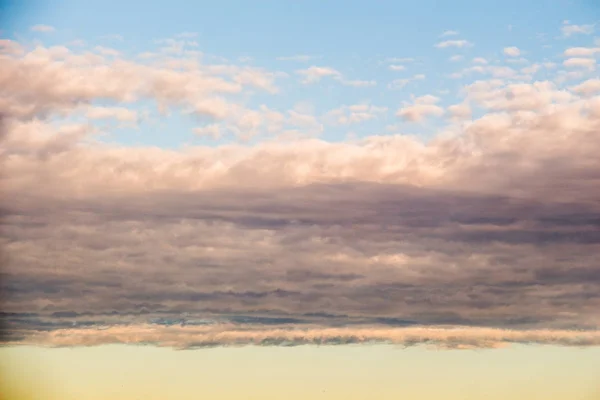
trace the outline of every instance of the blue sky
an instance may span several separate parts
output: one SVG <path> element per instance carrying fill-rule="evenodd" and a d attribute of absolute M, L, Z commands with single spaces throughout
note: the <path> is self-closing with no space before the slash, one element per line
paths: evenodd
<path fill-rule="evenodd" d="M 322 140 L 339 141 L 352 137 L 394 133 L 415 134 L 428 140 L 444 127 L 444 120 L 435 119 L 422 123 L 408 123 L 394 116 L 394 112 L 413 96 L 433 95 L 440 98 L 439 105 L 446 107 L 461 101 L 462 86 L 484 77 L 471 74 L 460 78 L 449 76 L 473 65 L 473 58 L 484 58 L 492 65 L 524 68 L 533 63 L 562 62 L 564 48 L 593 45 L 594 34 L 573 34 L 566 37 L 561 31 L 565 20 L 577 26 L 595 25 L 600 17 L 600 8 L 591 1 L 551 1 L 509 2 L 437 1 L 382 1 L 367 5 L 358 1 L 304 2 L 292 4 L 276 1 L 243 2 L 229 1 L 219 3 L 174 1 L 167 4 L 156 2 L 90 2 L 66 1 L 30 3 L 26 10 L 16 2 L 5 2 L 6 15 L 19 15 L 8 19 L 3 36 L 27 42 L 41 41 L 45 45 L 62 45 L 84 40 L 88 49 L 97 46 L 110 47 L 129 57 L 155 50 L 158 41 L 187 33 L 194 47 L 186 47 L 206 54 L 203 62 L 233 65 L 244 65 L 289 74 L 275 79 L 279 92 L 275 94 L 256 91 L 244 100 L 247 107 L 256 108 L 262 104 L 281 112 L 299 107 L 320 119 L 327 112 L 343 105 L 368 104 L 389 109 L 366 122 L 337 126 L 325 123 L 318 135 Z M 191 134 L 198 122 L 175 111 L 168 117 L 139 123 L 138 129 L 118 128 L 102 139 L 131 145 L 142 144 L 173 148 L 188 144 L 214 145 L 236 140 L 231 137 L 216 141 Z M 363 87 L 347 86 L 327 76 L 317 83 L 305 85 L 294 71 L 312 66 L 332 68 L 340 72 L 344 80 L 372 82 Z M 517 46 L 527 60 L 520 64 L 510 63 L 502 49 Z M 449 40 L 470 42 L 466 47 L 436 48 L 435 44 Z M 29 28 L 39 24 L 55 27 L 54 32 L 32 32 Z M 393 81 L 415 78 L 401 89 L 389 89 Z M 280 60 L 295 56 L 311 56 L 307 61 Z M 550 74 L 542 69 L 535 78 L 544 79 Z M 462 56 L 460 60 L 448 61 L 453 57 Z M 148 109 L 136 104 L 136 110 Z"/>

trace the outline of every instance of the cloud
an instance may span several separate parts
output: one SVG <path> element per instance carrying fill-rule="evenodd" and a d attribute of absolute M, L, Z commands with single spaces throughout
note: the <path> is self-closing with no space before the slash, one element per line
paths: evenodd
<path fill-rule="evenodd" d="M 287 56 L 277 57 L 277 60 L 284 61 L 290 61 L 307 62 L 315 58 L 315 56 L 307 55 L 295 55 L 291 56 Z"/>
<path fill-rule="evenodd" d="M 119 34 L 107 34 L 109 35 L 104 35 L 99 38 L 107 40 L 119 41 L 120 42 L 124 40 L 123 36 Z"/>
<path fill-rule="evenodd" d="M 518 112 L 519 111 L 531 111 L 542 112 L 556 104 L 565 104 L 572 100 L 573 96 L 570 92 L 558 89 L 554 83 L 547 81 L 539 81 L 532 84 L 512 83 L 506 83 L 500 80 L 494 80 L 490 81 L 480 81 L 466 87 L 466 91 L 469 99 L 477 103 L 480 107 L 484 107 L 490 110 Z"/>
<path fill-rule="evenodd" d="M 30 28 L 32 32 L 35 32 L 50 33 L 55 31 L 55 28 L 51 26 L 47 25 L 35 25 Z"/>
<path fill-rule="evenodd" d="M 591 70 L 595 69 L 596 64 L 596 60 L 591 58 L 590 58 L 573 57 L 568 59 L 563 62 L 564 67 L 575 68 L 586 68 Z"/>
<path fill-rule="evenodd" d="M 388 58 L 386 61 L 390 63 L 410 63 L 415 61 L 415 59 L 414 58 L 406 57 L 400 57 L 402 58 L 396 57 L 391 57 L 393 58 Z"/>
<path fill-rule="evenodd" d="M 406 105 L 397 111 L 395 115 L 407 121 L 414 122 L 420 122 L 425 118 L 431 116 L 440 116 L 444 114 L 444 109 L 434 104 L 439 102 L 439 98 L 429 95 L 425 96 L 419 97 L 414 100 L 414 104 L 410 105 Z"/>
<path fill-rule="evenodd" d="M 86 117 L 92 119 L 106 119 L 113 118 L 118 120 L 122 122 L 136 122 L 138 118 L 137 112 L 120 107 L 107 107 L 93 106 L 89 107 L 86 113 Z"/>
<path fill-rule="evenodd" d="M 447 30 L 440 35 L 441 37 L 454 36 L 459 34 L 459 32 L 451 30 Z"/>
<path fill-rule="evenodd" d="M 325 116 L 325 120 L 331 124 L 338 125 L 336 124 L 343 125 L 354 124 L 379 118 L 383 114 L 388 111 L 387 107 L 379 107 L 367 104 L 355 104 L 357 105 L 343 106 L 328 112 Z"/>
<path fill-rule="evenodd" d="M 447 111 L 451 118 L 454 119 L 461 120 L 470 119 L 472 115 L 471 107 L 467 104 L 456 104 L 448 107 Z"/>
<path fill-rule="evenodd" d="M 101 46 L 96 46 L 95 49 L 97 52 L 105 56 L 112 56 L 116 57 L 120 55 L 120 52 L 114 49 Z"/>
<path fill-rule="evenodd" d="M 519 48 L 515 47 L 505 47 L 503 51 L 505 55 L 509 56 L 510 57 L 517 57 L 521 55 L 521 52 Z"/>
<path fill-rule="evenodd" d="M 388 85 L 388 89 L 393 90 L 397 90 L 402 89 L 407 85 L 412 82 L 423 80 L 425 79 L 425 75 L 423 74 L 416 74 L 409 78 L 400 79 L 396 79 L 389 83 Z"/>
<path fill-rule="evenodd" d="M 593 56 L 597 53 L 600 52 L 600 48 L 575 47 L 567 49 L 564 52 L 564 56 L 567 57 L 589 57 Z"/>
<path fill-rule="evenodd" d="M 472 60 L 473 62 L 473 63 L 486 65 L 488 62 L 485 58 L 479 57 L 477 57 Z"/>
<path fill-rule="evenodd" d="M 222 132 L 220 126 L 217 124 L 211 124 L 204 127 L 194 128 L 193 132 L 198 136 L 201 137 L 209 137 L 215 140 L 219 140 L 222 136 Z"/>
<path fill-rule="evenodd" d="M 161 327 L 149 325 L 134 325 L 136 326 L 112 327 L 102 330 L 86 328 L 63 329 L 50 332 L 29 333 L 23 340 L 12 344 L 44 345 L 57 347 L 72 346 L 89 346 L 126 343 L 149 344 L 180 349 L 189 349 L 219 346 L 240 346 L 251 345 L 264 346 L 333 345 L 367 343 L 385 343 L 406 346 L 426 345 L 440 349 L 473 349 L 506 347 L 515 344 L 530 344 L 576 346 L 596 346 L 600 344 L 600 334 L 596 332 L 582 332 L 563 330 L 536 330 L 526 331 L 460 327 L 447 328 L 443 327 L 388 328 L 366 327 L 344 328 L 294 328 L 276 327 L 268 328 L 264 327 L 242 328 L 230 325 L 202 327 L 186 326 Z"/>
<path fill-rule="evenodd" d="M 590 96 L 595 94 L 600 93 L 600 79 L 589 79 L 571 88 L 572 91 L 585 96 Z"/>
<path fill-rule="evenodd" d="M 24 119 L 54 115 L 68 115 L 99 100 L 121 103 L 132 103 L 142 99 L 153 101 L 163 113 L 170 108 L 176 108 L 198 117 L 224 121 L 239 126 L 241 119 L 248 115 L 249 110 L 233 101 L 233 97 L 253 88 L 272 93 L 278 92 L 274 82 L 277 75 L 257 68 L 228 65 L 213 65 L 201 64 L 195 59 L 181 57 L 174 59 L 169 57 L 156 59 L 148 64 L 119 57 L 118 52 L 104 48 L 95 49 L 104 55 L 83 52 L 78 53 L 62 46 L 38 47 L 29 51 L 13 52 L 4 56 L 0 68 L 4 90 L 0 97 L 0 105 L 4 105 L 5 116 Z M 116 115 L 112 108 L 113 116 L 119 119 L 132 121 L 133 117 L 130 111 L 127 115 L 122 111 Z M 89 114 L 91 118 L 101 118 L 100 113 L 106 114 L 107 110 L 97 108 Z M 103 56 L 111 56 L 110 64 Z"/>
<path fill-rule="evenodd" d="M 304 76 L 303 83 L 307 84 L 319 82 L 323 77 L 341 77 L 341 73 L 333 68 L 327 67 L 322 67 L 312 66 L 306 69 L 296 71 L 297 74 Z"/>
<path fill-rule="evenodd" d="M 212 345 L 334 343 L 385 341 L 402 344 L 433 343 L 443 347 L 493 347 L 513 342 L 583 345 L 597 344 L 600 283 L 597 259 L 600 251 L 599 160 L 600 99 L 595 78 L 566 85 L 558 82 L 561 72 L 545 81 L 534 81 L 511 67 L 484 64 L 469 66 L 477 80 L 463 87 L 449 108 L 433 95 L 412 97 L 397 110 L 397 117 L 416 122 L 441 115 L 427 140 L 407 134 L 372 134 L 349 142 L 332 142 L 316 139 L 326 124 L 345 126 L 387 117 L 386 107 L 365 102 L 340 106 L 321 116 L 309 103 L 279 110 L 261 102 L 276 91 L 277 72 L 224 63 L 208 64 L 198 53 L 165 54 L 143 61 L 56 46 L 29 49 L 10 41 L 1 43 L 0 83 L 2 191 L 2 209 L 2 342 L 48 345 L 75 345 L 142 342 L 184 348 Z M 111 130 L 94 118 L 132 119 L 144 115 L 149 102 L 164 113 L 174 109 L 194 119 L 195 135 L 221 138 L 230 135 L 248 141 L 173 149 L 108 143 L 97 136 Z M 318 78 L 328 75 L 342 84 L 343 74 L 311 70 Z M 396 88 L 426 77 L 415 75 L 395 83 Z M 402 133 L 407 123 L 394 129 Z"/>
<path fill-rule="evenodd" d="M 406 69 L 406 67 L 402 65 L 398 65 L 393 64 L 388 66 L 388 68 L 392 71 L 402 71 Z"/>
<path fill-rule="evenodd" d="M 577 34 L 581 34 L 588 35 L 593 33 L 595 29 L 595 25 L 591 24 L 587 25 L 577 25 L 571 24 L 566 20 L 562 25 L 561 30 L 564 36 L 567 37 Z"/>
<path fill-rule="evenodd" d="M 435 47 L 440 48 L 449 48 L 453 47 L 458 48 L 462 48 L 473 47 L 472 43 L 471 43 L 466 40 L 449 40 L 447 41 L 442 41 L 435 45 Z"/>
<path fill-rule="evenodd" d="M 372 80 L 350 80 L 345 78 L 338 70 L 328 67 L 322 67 L 312 66 L 306 69 L 296 71 L 297 74 L 304 76 L 302 83 L 305 84 L 310 84 L 318 82 L 324 77 L 332 77 L 338 81 L 343 85 L 357 87 L 365 87 L 376 86 L 376 81 Z"/>

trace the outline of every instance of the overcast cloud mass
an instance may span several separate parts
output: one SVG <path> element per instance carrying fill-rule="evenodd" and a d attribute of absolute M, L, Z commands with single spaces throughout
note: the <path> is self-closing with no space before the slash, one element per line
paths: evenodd
<path fill-rule="evenodd" d="M 321 114 L 305 104 L 288 110 L 276 107 L 283 83 L 293 81 L 305 86 L 338 85 L 383 91 L 398 90 L 425 79 L 416 66 L 393 82 L 377 82 L 368 76 L 357 76 L 308 55 L 281 55 L 281 61 L 293 65 L 282 72 L 206 56 L 185 35 L 157 41 L 154 53 L 124 54 L 112 48 L 75 45 L 54 46 L 0 39 L 0 61 L 2 261 L 2 342 L 65 346 L 110 343 L 147 343 L 178 348 L 252 344 L 275 345 L 358 343 L 380 341 L 408 345 L 427 343 L 446 348 L 496 347 L 516 342 L 585 346 L 600 344 L 600 85 L 595 70 L 599 44 L 590 39 L 589 47 L 565 48 L 557 62 L 526 60 L 522 64 L 479 59 L 447 79 L 471 79 L 456 94 L 461 101 L 447 106 L 437 94 L 424 94 L 396 104 L 345 104 Z M 205 139 L 231 138 L 230 142 L 167 148 L 119 143 L 105 138 L 115 129 L 133 129 L 176 113 L 196 122 L 193 134 Z M 345 141 L 326 141 L 320 136 L 329 129 L 385 118 L 399 124 L 421 124 L 436 120 L 431 139 L 408 134 L 396 127 Z M 474 51 L 473 42 L 453 32 L 430 46 L 437 51 Z M 566 24 L 561 28 L 565 36 L 591 34 L 590 28 Z M 528 54 L 513 46 L 497 49 L 499 56 L 514 59 Z M 400 75 L 411 60 L 388 60 L 389 69 Z M 40 34 L 51 34 L 56 28 L 39 24 L 31 29 Z"/>

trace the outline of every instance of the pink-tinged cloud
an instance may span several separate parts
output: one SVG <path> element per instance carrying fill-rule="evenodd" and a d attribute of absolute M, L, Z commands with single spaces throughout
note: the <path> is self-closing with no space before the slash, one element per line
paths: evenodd
<path fill-rule="evenodd" d="M 231 64 L 206 64 L 194 53 L 129 59 L 56 46 L 31 48 L 3 41 L 0 68 L 2 141 L 0 182 L 6 201 L 2 201 L 2 244 L 3 343 L 66 345 L 143 342 L 185 348 L 208 345 L 334 343 L 385 341 L 402 344 L 427 342 L 445 346 L 496 346 L 511 342 L 598 345 L 600 222 L 600 99 L 595 78 L 560 85 L 561 71 L 547 81 L 526 80 L 522 71 L 500 65 L 478 64 L 461 76 L 477 79 L 460 90 L 461 100 L 452 105 L 433 95 L 414 97 L 396 110 L 401 133 L 408 122 L 443 116 L 434 122 L 440 126 L 427 141 L 408 134 L 386 135 L 378 132 L 351 142 L 328 142 L 315 137 L 327 128 L 386 119 L 393 111 L 369 102 L 339 106 L 321 116 L 307 103 L 290 110 L 248 105 L 255 91 L 274 95 L 278 73 Z M 129 122 L 146 115 L 141 108 L 151 102 L 162 112 L 176 112 L 194 118 L 194 135 L 232 137 L 255 142 L 166 149 L 101 142 L 98 136 L 108 129 L 105 119 Z M 340 85 L 346 78 L 334 68 L 312 67 L 302 73 L 304 80 L 331 77 Z M 396 87 L 425 78 L 419 73 Z"/>

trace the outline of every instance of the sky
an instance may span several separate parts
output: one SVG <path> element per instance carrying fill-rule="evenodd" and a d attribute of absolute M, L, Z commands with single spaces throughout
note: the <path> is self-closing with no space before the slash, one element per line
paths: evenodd
<path fill-rule="evenodd" d="M 317 357 L 341 391 L 327 398 L 365 398 L 380 376 L 382 397 L 416 396 L 416 386 L 398 388 L 389 374 L 403 369 L 410 382 L 423 382 L 425 370 L 410 368 L 427 360 L 429 378 L 442 383 L 449 362 L 461 365 L 452 390 L 433 385 L 423 398 L 482 398 L 465 390 L 472 376 L 484 392 L 501 385 L 505 397 L 531 399 L 535 390 L 570 399 L 597 397 L 588 377 L 600 374 L 598 350 L 600 343 L 600 116 L 600 6 L 591 0 L 473 1 L 304 1 L 142 2 L 86 1 L 20 2 L 0 0 L 0 152 L 2 197 L 0 358 L 7 373 L 18 373 L 13 360 L 48 360 L 46 371 L 60 370 L 63 378 L 84 373 L 87 387 L 71 383 L 75 398 L 117 396 L 95 388 L 103 375 L 106 390 L 116 390 L 120 377 L 108 369 L 91 373 L 98 363 L 114 362 L 129 365 L 135 385 L 118 395 L 128 399 L 147 397 L 140 382 L 158 371 L 152 366 L 177 363 L 187 398 L 195 382 L 188 371 L 196 362 L 226 386 L 227 371 L 206 366 L 229 365 L 241 377 L 255 358 L 258 373 L 300 360 L 293 376 L 312 378 L 304 393 L 288 380 L 262 392 L 264 398 L 279 398 L 285 389 L 308 398 L 320 383 L 305 358 Z M 511 365 L 534 366 L 536 381 L 519 393 Z M 233 387 L 210 386 L 226 398 L 245 398 Z M 154 397 L 163 399 L 171 381 L 157 378 Z M 580 360 L 535 371 L 562 355 Z M 497 371 L 477 369 L 481 363 L 497 366 Z"/>

